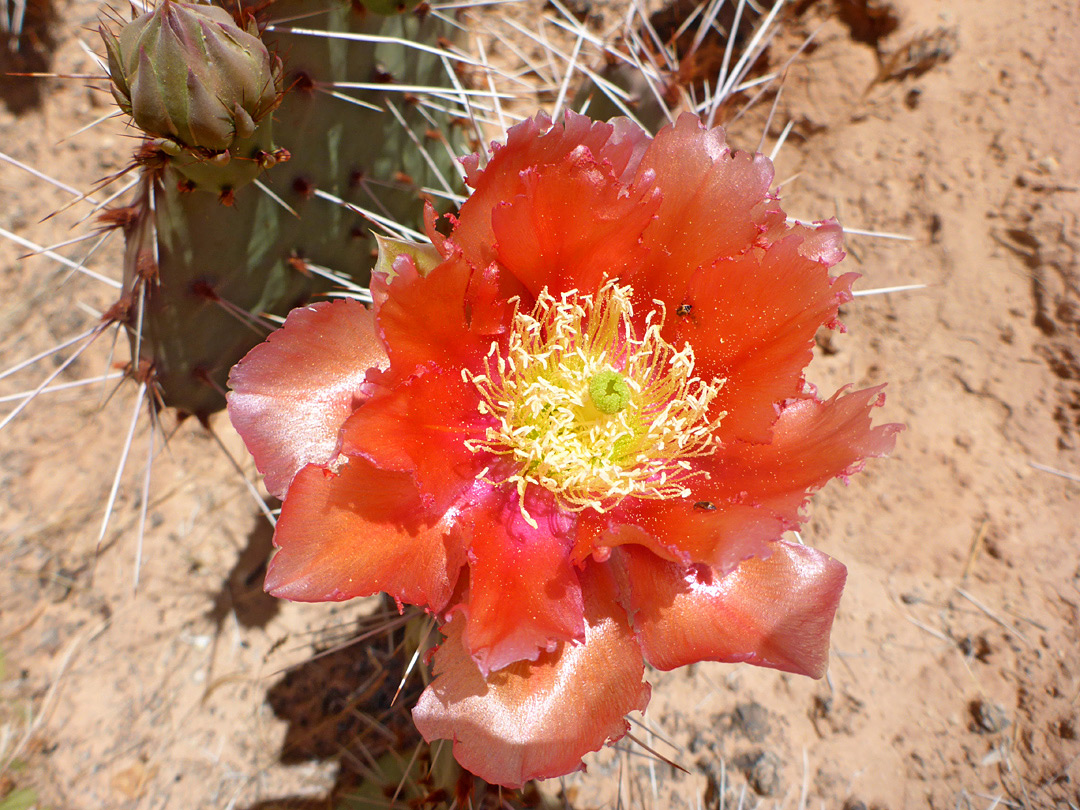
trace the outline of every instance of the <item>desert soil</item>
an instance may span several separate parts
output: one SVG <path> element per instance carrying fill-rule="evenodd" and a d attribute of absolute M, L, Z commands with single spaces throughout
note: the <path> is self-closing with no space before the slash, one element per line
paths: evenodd
<path fill-rule="evenodd" d="M 802 1 L 769 56 L 775 63 L 814 30 L 814 43 L 791 67 L 763 148 L 769 152 L 787 121 L 795 123 L 776 163 L 786 210 L 804 220 L 836 216 L 847 227 L 906 235 L 906 240 L 849 235 L 844 268 L 862 273 L 861 290 L 923 283 L 923 289 L 859 297 L 843 308 L 847 334 L 822 335 L 810 378 L 824 391 L 889 382 L 882 419 L 908 425 L 893 456 L 818 494 L 801 538 L 847 563 L 850 575 L 833 634 L 831 672 L 821 682 L 740 666 L 704 664 L 652 677 L 654 700 L 634 736 L 686 770 L 676 770 L 629 741 L 589 758 L 589 772 L 544 787 L 576 808 L 620 807 L 1075 808 L 1080 804 L 1080 484 L 1044 468 L 1080 475 L 1080 79 L 1080 17 L 1072 0 Z M 0 807 L 83 808 L 320 808 L 347 771 L 362 772 L 364 751 L 410 737 L 398 714 L 384 711 L 402 665 L 389 643 L 359 644 L 312 661 L 311 654 L 353 637 L 360 617 L 384 611 L 375 603 L 306 606 L 274 602 L 260 590 L 271 533 L 221 447 L 255 475 L 226 419 L 214 418 L 211 431 L 165 418 L 168 446 L 157 439 L 143 545 L 136 543 L 149 438 L 144 421 L 135 432 L 113 519 L 98 546 L 101 520 L 134 406 L 133 385 L 58 393 L 41 399 L 0 434 Z M 76 129 L 111 111 L 109 96 L 77 79 L 40 82 L 36 95 L 14 79 L 1 79 L 0 150 L 81 190 L 123 166 L 134 142 L 117 120 L 76 136 Z M 115 292 L 44 258 L 18 259 L 27 249 L 0 238 L 0 366 L 4 368 L 90 328 Z M 0 227 L 45 245 L 85 232 L 83 203 L 44 223 L 71 195 L 0 161 Z M 56 21 L 28 47 L 49 50 L 51 70 L 78 75 L 97 71 L 79 41 L 95 42 L 95 4 L 75 1 L 55 6 Z M 97 344 L 58 377 L 72 381 L 109 370 L 110 347 Z M 1 381 L 0 395 L 33 388 L 59 361 L 47 360 Z M 768 103 L 732 127 L 735 144 L 757 149 Z M 89 266 L 116 278 L 117 248 L 108 243 Z M 383 701 L 378 725 L 359 711 Z"/>

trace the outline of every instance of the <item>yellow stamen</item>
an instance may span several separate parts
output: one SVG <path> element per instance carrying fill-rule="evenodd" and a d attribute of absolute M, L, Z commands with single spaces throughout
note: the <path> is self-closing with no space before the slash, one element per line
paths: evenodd
<path fill-rule="evenodd" d="M 571 291 L 556 299 L 544 289 L 529 314 L 516 309 L 505 350 L 493 343 L 482 374 L 462 373 L 480 392 L 479 412 L 493 416 L 498 425 L 488 429 L 484 439 L 466 443 L 472 452 L 486 452 L 516 460 L 516 471 L 496 482 L 515 485 L 521 497 L 523 515 L 535 526 L 524 507 L 524 494 L 530 484 L 552 491 L 566 509 L 606 511 L 628 497 L 658 499 L 689 496 L 688 480 L 708 474 L 693 470 L 689 459 L 711 454 L 716 448 L 714 433 L 723 413 L 708 417 L 709 408 L 724 380 L 704 381 L 694 376 L 694 353 L 689 345 L 678 351 L 660 337 L 665 314 L 662 302 L 646 318 L 643 336 L 635 337 L 631 288 L 609 281 L 593 296 Z"/>

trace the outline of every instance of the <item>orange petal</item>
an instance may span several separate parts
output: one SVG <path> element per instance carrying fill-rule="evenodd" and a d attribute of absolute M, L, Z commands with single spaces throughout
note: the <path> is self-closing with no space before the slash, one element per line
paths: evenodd
<path fill-rule="evenodd" d="M 782 404 L 770 443 L 761 445 L 733 443 L 706 460 L 712 476 L 707 486 L 717 497 L 763 505 L 787 519 L 796 520 L 810 493 L 836 477 L 846 477 L 858 471 L 869 457 L 887 456 L 904 426 L 897 424 L 871 426 L 871 410 L 884 402 L 884 385 L 849 393 L 842 390 L 825 402 L 813 397 L 791 400 Z"/>
<path fill-rule="evenodd" d="M 472 310 L 484 303 L 470 298 L 467 294 L 474 271 L 459 257 L 452 257 L 421 278 L 417 273 L 402 273 L 387 285 L 378 285 L 378 291 L 386 296 L 377 310 L 377 324 L 390 356 L 392 381 L 399 381 L 415 373 L 422 366 L 435 366 L 444 369 L 476 368 L 491 344 L 491 337 L 476 333 L 471 328 Z"/>
<path fill-rule="evenodd" d="M 556 165 L 521 172 L 521 193 L 492 211 L 492 225 L 500 262 L 525 284 L 534 296 L 546 287 L 556 297 L 570 288 L 590 292 L 599 288 L 605 276 L 616 277 L 641 264 L 644 254 L 640 243 L 642 231 L 653 218 L 661 198 L 647 181 L 629 189 L 617 181 L 609 168 L 600 163 L 587 151 L 578 147 Z"/>
<path fill-rule="evenodd" d="M 684 112 L 675 123 L 659 132 L 645 153 L 638 168 L 638 177 L 652 171 L 663 199 L 655 220 L 644 232 L 643 242 L 652 251 L 653 261 L 644 271 L 647 282 L 642 293 L 646 299 L 651 297 L 671 301 L 685 288 L 686 281 L 697 268 L 710 266 L 720 258 L 740 255 L 753 244 L 761 232 L 785 217 L 776 202 L 768 196 L 773 174 L 772 163 L 765 156 L 731 152 L 721 128 L 706 130 L 696 116 Z"/>
<path fill-rule="evenodd" d="M 727 411 L 716 435 L 723 441 L 768 442 L 778 414 L 777 403 L 801 395 L 803 388 L 803 370 L 811 360 L 816 329 L 833 322 L 839 305 L 850 299 L 850 286 L 856 276 L 852 273 L 835 280 L 828 275 L 829 265 L 805 256 L 809 245 L 816 256 L 821 253 L 816 243 L 831 239 L 839 252 L 840 230 L 837 225 L 824 225 L 820 234 L 798 225 L 781 241 L 720 262 L 697 272 L 682 295 L 670 303 L 681 307 L 665 326 L 665 338 L 678 347 L 689 341 L 695 351 L 696 373 L 706 379 L 717 377 L 727 379 L 713 405 L 719 411 Z"/>
<path fill-rule="evenodd" d="M 335 601 L 386 592 L 399 601 L 441 611 L 449 599 L 465 559 L 464 548 L 452 532 L 451 516 L 427 518 L 411 475 L 379 470 L 360 458 L 353 457 L 335 474 L 311 464 L 297 474 L 283 507 L 273 541 L 280 548 L 270 562 L 265 589 L 276 596 L 297 601 Z"/>
<path fill-rule="evenodd" d="M 581 518 L 586 530 L 579 530 L 573 560 L 577 563 L 597 551 L 605 555 L 609 549 L 630 544 L 644 547 L 661 557 L 685 565 L 694 562 L 706 562 L 722 571 L 729 571 L 748 557 L 765 554 L 770 543 L 795 524 L 784 520 L 767 508 L 748 503 L 728 502 L 716 498 L 709 500 L 704 496 L 692 495 L 688 498 L 659 501 L 628 500 L 609 513 Z"/>
<path fill-rule="evenodd" d="M 749 557 L 766 553 L 767 545 L 788 529 L 794 529 L 805 519 L 801 512 L 811 493 L 833 478 L 848 476 L 859 470 L 867 458 L 889 454 L 902 425 L 891 424 L 871 427 L 870 411 L 883 400 L 882 387 L 847 394 L 839 393 L 825 403 L 814 398 L 791 400 L 782 404 L 770 444 L 755 445 L 737 441 L 719 448 L 715 454 L 698 461 L 710 476 L 689 482 L 690 497 L 658 501 L 628 500 L 600 518 L 591 519 L 591 533 L 579 533 L 573 558 L 576 562 L 598 549 L 632 543 L 643 546 L 664 557 L 684 563 L 701 562 L 717 568 L 722 573 Z"/>
<path fill-rule="evenodd" d="M 767 559 L 755 558 L 745 561 L 725 576 L 703 566 L 684 567 L 661 559 L 644 549 L 627 546 L 620 553 L 625 565 L 629 596 L 627 607 L 648 662 L 663 671 L 700 661 L 742 662 L 820 678 L 827 666 L 831 626 L 846 577 L 846 567 L 821 552 L 799 545 L 776 541 Z"/>
<path fill-rule="evenodd" d="M 358 403 L 368 369 L 387 367 L 386 352 L 376 334 L 372 313 L 356 300 L 337 300 L 295 309 L 287 316 L 284 326 L 255 348 L 230 371 L 228 409 L 230 419 L 251 452 L 271 494 L 283 498 L 296 472 L 308 463 L 326 464 L 337 454 L 339 430 Z"/>
<path fill-rule="evenodd" d="M 482 417 L 478 410 L 479 395 L 475 386 L 462 380 L 460 373 L 432 370 L 417 377 L 408 378 L 392 389 L 375 388 L 372 398 L 354 413 L 342 429 L 342 452 L 363 456 L 381 469 L 413 472 L 422 492 L 440 513 L 454 503 L 484 465 L 483 457 L 469 451 L 463 442 L 471 438 L 481 438 L 492 417 Z"/>
<path fill-rule="evenodd" d="M 582 769 L 581 756 L 623 736 L 629 728 L 623 716 L 632 710 L 644 710 L 649 700 L 649 686 L 643 683 L 643 661 L 622 609 L 616 604 L 614 583 L 604 567 L 593 566 L 582 573 L 586 621 L 585 643 L 566 642 L 534 663 L 521 661 L 484 678 L 462 643 L 462 621 L 455 619 L 443 628 L 448 638 L 435 654 L 433 683 L 425 690 L 412 714 L 418 729 L 429 742 L 435 739 L 453 739 L 453 755 L 462 766 L 490 783 L 516 788 L 529 780 L 554 777 Z"/>
<path fill-rule="evenodd" d="M 570 536 L 574 520 L 550 507 L 531 506 L 530 510 L 538 525 L 534 528 L 526 522 L 515 497 L 509 499 L 498 493 L 486 503 L 473 508 L 467 517 L 473 532 L 469 550 L 469 590 L 465 610 L 467 619 L 462 642 L 485 675 L 522 659 L 535 660 L 542 651 L 551 651 L 562 641 L 583 639 L 585 630 L 581 592 L 577 572 L 569 560 Z"/>
<path fill-rule="evenodd" d="M 511 128 L 505 145 L 494 144 L 494 152 L 486 166 L 480 169 L 478 157 L 471 156 L 464 159 L 468 183 L 475 189 L 462 207 L 451 239 L 474 266 L 487 266 L 496 259 L 491 219 L 496 206 L 522 193 L 521 171 L 560 164 L 577 147 L 605 165 L 609 173 L 625 182 L 633 172 L 650 139 L 641 128 L 617 121 L 612 123 L 594 122 L 584 116 L 568 112 L 563 120 L 553 124 L 545 115 L 540 114 Z"/>

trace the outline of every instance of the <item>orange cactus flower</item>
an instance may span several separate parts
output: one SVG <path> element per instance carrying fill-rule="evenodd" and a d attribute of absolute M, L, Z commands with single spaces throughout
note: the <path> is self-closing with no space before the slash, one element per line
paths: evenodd
<path fill-rule="evenodd" d="M 828 274 L 843 255 L 837 223 L 789 224 L 770 188 L 774 171 L 765 156 L 731 152 L 723 134 L 687 114 L 653 138 L 623 119 L 603 124 L 569 113 L 561 123 L 540 116 L 515 126 L 484 167 L 476 156 L 465 159 L 471 194 L 446 237 L 427 224 L 434 248 L 404 247 L 373 283 L 374 309 L 347 300 L 304 307 L 232 370 L 229 411 L 273 494 L 285 498 L 265 587 L 274 595 L 300 601 L 341 600 L 383 592 L 436 614 L 445 638 L 434 656 L 434 678 L 413 713 L 426 739 L 451 739 L 458 762 L 489 782 L 510 786 L 579 769 L 582 755 L 624 735 L 627 713 L 647 705 L 644 663 L 666 670 L 700 660 L 746 662 L 820 678 L 826 668 L 829 633 L 846 573 L 840 562 L 780 537 L 800 524 L 810 492 L 892 449 L 900 425 L 870 425 L 882 388 L 840 393 L 822 401 L 804 379 L 816 329 L 834 321 L 855 276 Z"/>

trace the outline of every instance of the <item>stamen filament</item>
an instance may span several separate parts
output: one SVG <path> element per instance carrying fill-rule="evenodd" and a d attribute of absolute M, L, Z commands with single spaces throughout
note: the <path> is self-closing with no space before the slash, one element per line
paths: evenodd
<path fill-rule="evenodd" d="M 662 303 L 645 317 L 644 335 L 636 336 L 633 320 L 632 289 L 609 280 L 592 296 L 569 291 L 557 299 L 543 289 L 530 313 L 521 312 L 518 300 L 505 348 L 495 342 L 485 358 L 483 373 L 464 372 L 480 393 L 479 411 L 496 419 L 482 440 L 469 441 L 468 449 L 513 459 L 518 467 L 500 482 L 516 486 L 524 517 L 534 524 L 523 503 L 530 484 L 547 489 L 570 511 L 609 510 L 627 497 L 656 499 L 688 497 L 688 480 L 708 475 L 689 461 L 716 452 L 715 429 L 724 415 L 708 413 L 724 380 L 704 381 L 694 376 L 694 353 L 689 344 L 678 351 L 660 336 L 666 315 Z M 481 475 L 487 480 L 492 471 L 490 464 Z"/>

